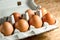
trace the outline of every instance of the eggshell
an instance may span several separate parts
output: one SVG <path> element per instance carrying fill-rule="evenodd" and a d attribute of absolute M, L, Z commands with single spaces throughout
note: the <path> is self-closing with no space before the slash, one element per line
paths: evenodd
<path fill-rule="evenodd" d="M 32 25 L 33 22 L 31 17 L 29 20 L 29 25 Z"/>
<path fill-rule="evenodd" d="M 17 22 L 16 22 L 15 26 L 20 32 L 24 32 L 28 30 L 29 26 L 28 22 L 26 20 L 22 19 L 21 19 Z"/>
<path fill-rule="evenodd" d="M 43 23 L 44 22 L 48 22 L 47 21 L 45 14 L 42 18 Z"/>
<path fill-rule="evenodd" d="M 46 9 L 42 7 L 40 10 L 42 11 L 42 15 L 43 17 L 46 13 L 47 14 L 48 11 Z"/>
<path fill-rule="evenodd" d="M 37 15 L 34 15 L 32 18 L 32 24 L 35 28 L 39 28 L 42 27 L 42 22 L 41 18 Z"/>
<path fill-rule="evenodd" d="M 52 14 L 48 13 L 47 12 L 46 17 L 47 21 L 50 25 L 55 24 L 56 21 Z"/>
<path fill-rule="evenodd" d="M 0 33 L 2 29 L 2 25 L 0 25 Z"/>
<path fill-rule="evenodd" d="M 2 25 L 2 33 L 6 36 L 11 35 L 13 31 L 13 27 L 11 23 L 7 22 L 4 22 Z"/>
<path fill-rule="evenodd" d="M 34 12 L 30 9 L 29 8 L 26 12 L 28 13 L 30 19 L 32 16 L 33 14 L 34 16 Z"/>
<path fill-rule="evenodd" d="M 20 18 L 21 17 L 20 13 L 16 12 L 15 12 L 12 14 L 14 17 L 16 23 Z"/>

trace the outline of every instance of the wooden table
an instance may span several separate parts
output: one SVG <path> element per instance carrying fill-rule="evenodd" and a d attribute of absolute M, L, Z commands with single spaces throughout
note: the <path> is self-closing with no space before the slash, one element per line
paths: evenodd
<path fill-rule="evenodd" d="M 42 34 L 35 36 L 24 39 L 22 40 L 60 40 L 60 23 L 58 25 L 59 28 L 56 29 Z M 60 1 L 52 1 L 54 2 L 50 1 L 48 2 L 40 2 L 39 4 L 43 7 L 45 7 L 49 12 L 50 10 L 51 14 L 53 14 L 58 20 L 60 22 Z M 36 2 L 38 5 L 37 1 Z"/>

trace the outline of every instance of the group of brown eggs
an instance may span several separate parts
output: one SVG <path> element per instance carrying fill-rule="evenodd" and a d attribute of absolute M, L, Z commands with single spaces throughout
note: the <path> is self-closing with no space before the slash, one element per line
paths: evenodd
<path fill-rule="evenodd" d="M 15 22 L 16 23 L 12 24 L 9 22 L 4 22 L 4 23 L 0 25 L 0 32 L 4 34 L 6 36 L 11 35 L 14 31 L 14 29 L 17 29 L 21 32 L 26 32 L 30 27 L 30 25 L 34 26 L 36 28 L 41 28 L 44 23 L 45 22 L 46 22 L 50 25 L 56 24 L 55 23 L 56 21 L 54 17 L 52 16 L 54 15 L 52 15 L 44 8 L 39 9 L 42 11 L 42 18 L 36 14 L 38 13 L 36 12 L 34 12 L 34 11 L 30 9 L 26 10 L 27 14 L 28 12 L 29 20 L 28 21 L 24 19 L 22 15 L 20 13 L 16 12 L 15 11 L 12 15 L 14 16 Z"/>

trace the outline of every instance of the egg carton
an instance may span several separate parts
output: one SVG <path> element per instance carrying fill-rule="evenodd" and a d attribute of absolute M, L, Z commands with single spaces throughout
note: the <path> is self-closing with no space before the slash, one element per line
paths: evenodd
<path fill-rule="evenodd" d="M 8 16 L 11 15 L 11 13 L 17 11 L 17 12 L 20 12 L 21 14 L 24 14 L 27 9 L 31 8 L 32 10 L 36 10 L 37 8 L 42 7 L 35 4 L 34 0 L 13 0 L 13 1 L 12 0 L 6 0 L 6 1 L 2 0 L 0 1 L 0 5 L 1 7 L 0 7 L 0 17 Z M 15 29 L 14 34 L 10 35 L 10 36 L 5 36 L 2 33 L 0 33 L 0 40 L 16 40 L 16 39 L 24 39 L 24 38 L 30 37 L 30 36 L 37 35 L 51 30 L 56 28 L 58 28 L 58 20 L 56 20 L 56 23 L 54 25 L 50 25 L 47 22 L 44 22 L 43 26 L 41 28 L 38 28 L 38 29 L 34 28 L 34 26 L 31 25 L 29 30 L 25 32 L 21 32 L 19 30 Z M 21 2 L 21 5 L 20 6 L 17 6 L 17 4 L 15 4 L 19 1 Z M 10 3 L 12 3 L 11 6 Z M 5 13 L 7 13 L 5 14 Z M 12 5 L 13 4 L 13 5 Z M 5 6 L 4 5 L 5 5 Z M 4 7 L 3 6 L 4 6 Z"/>
<path fill-rule="evenodd" d="M 9 36 L 4 36 L 1 32 L 0 35 L 0 39 L 3 40 L 11 40 L 22 39 L 32 36 L 40 34 L 51 30 L 57 28 L 58 22 L 56 19 L 56 23 L 54 25 L 50 25 L 46 22 L 44 22 L 44 25 L 40 28 L 33 28 L 35 27 L 31 25 L 29 30 L 25 32 L 20 32 L 19 30 L 15 29 L 14 34 L 13 34 Z"/>

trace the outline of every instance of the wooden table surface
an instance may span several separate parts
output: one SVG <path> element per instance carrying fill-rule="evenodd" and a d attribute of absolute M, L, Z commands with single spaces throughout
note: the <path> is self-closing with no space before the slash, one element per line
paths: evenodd
<path fill-rule="evenodd" d="M 35 36 L 24 39 L 22 40 L 60 40 L 60 24 L 59 22 L 58 24 L 58 28 L 54 30 L 48 32 Z M 39 3 L 37 3 L 37 0 L 36 3 L 41 5 L 43 7 L 45 7 L 49 12 L 50 10 L 50 13 L 54 15 L 58 20 L 60 22 L 60 1 L 59 0 L 57 1 L 50 1 L 44 2 L 46 1 L 42 2 L 42 1 Z"/>

